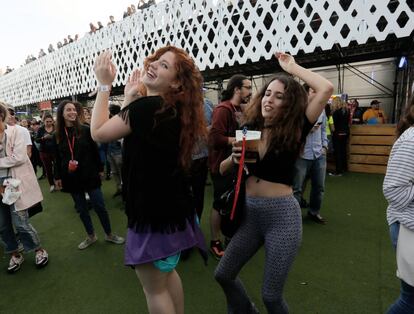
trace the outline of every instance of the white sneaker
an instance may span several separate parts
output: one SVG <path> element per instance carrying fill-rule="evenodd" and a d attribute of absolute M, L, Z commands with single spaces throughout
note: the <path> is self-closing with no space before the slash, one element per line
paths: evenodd
<path fill-rule="evenodd" d="M 51 193 L 55 191 L 55 187 L 56 186 L 52 185 L 50 186 L 50 190 L 49 190 Z"/>
<path fill-rule="evenodd" d="M 36 250 L 35 259 L 35 263 L 38 268 L 41 268 L 47 265 L 48 263 L 48 254 L 45 249 L 41 249 L 37 251 Z"/>
<path fill-rule="evenodd" d="M 20 268 L 24 260 L 24 258 L 22 254 L 21 254 L 12 255 L 10 259 L 8 268 L 7 269 L 8 272 L 11 273 L 17 272 Z"/>
<path fill-rule="evenodd" d="M 18 253 L 20 253 L 24 252 L 24 247 L 22 243 L 20 242 L 18 242 Z"/>
<path fill-rule="evenodd" d="M 95 236 L 92 238 L 88 237 L 78 245 L 78 248 L 81 250 L 85 249 L 97 241 L 97 237 Z"/>
<path fill-rule="evenodd" d="M 125 240 L 124 238 L 114 234 L 113 234 L 110 236 L 106 235 L 105 238 L 106 241 L 111 242 L 115 244 L 122 244 L 126 241 Z"/>

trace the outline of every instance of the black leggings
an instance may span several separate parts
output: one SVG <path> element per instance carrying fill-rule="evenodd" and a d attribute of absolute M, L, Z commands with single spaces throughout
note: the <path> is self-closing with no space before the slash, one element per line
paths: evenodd
<path fill-rule="evenodd" d="M 283 289 L 288 273 L 296 255 L 301 241 L 302 231 L 301 211 L 298 203 L 294 197 L 291 195 L 286 197 L 270 198 L 246 197 L 246 218 L 232 239 L 215 271 L 215 277 L 223 289 L 227 299 L 229 313 L 241 314 L 246 313 L 254 313 L 250 300 L 240 280 L 237 276 L 241 269 L 264 243 L 266 256 L 262 290 L 262 297 L 268 313 L 288 313 L 288 307 L 283 298 Z"/>

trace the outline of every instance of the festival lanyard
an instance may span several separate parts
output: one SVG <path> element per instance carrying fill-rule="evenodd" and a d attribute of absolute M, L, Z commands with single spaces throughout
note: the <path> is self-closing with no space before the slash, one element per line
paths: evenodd
<path fill-rule="evenodd" d="M 244 163 L 245 159 L 246 141 L 246 137 L 247 129 L 245 126 L 243 129 L 242 148 L 242 150 L 238 168 L 237 179 L 235 189 L 235 194 L 231 213 L 230 217 L 230 221 L 234 219 L 235 211 L 240 190 L 242 176 L 243 176 Z"/>
<path fill-rule="evenodd" d="M 74 149 L 75 137 L 73 134 L 72 139 L 72 143 L 70 142 L 69 137 L 66 126 L 65 128 L 65 132 L 67 137 L 68 144 L 71 154 L 71 160 L 74 160 Z"/>

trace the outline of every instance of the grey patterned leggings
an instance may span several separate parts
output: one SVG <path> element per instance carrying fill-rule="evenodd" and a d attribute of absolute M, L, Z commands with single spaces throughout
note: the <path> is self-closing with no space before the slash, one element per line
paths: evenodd
<path fill-rule="evenodd" d="M 288 313 L 288 307 L 283 298 L 283 289 L 290 268 L 298 251 L 302 235 L 302 225 L 300 208 L 295 198 L 291 195 L 283 197 L 273 198 L 246 197 L 246 218 L 232 239 L 215 271 L 215 278 L 222 287 L 227 298 L 228 312 L 238 314 L 256 313 L 246 292 L 241 281 L 237 276 L 241 269 L 264 243 L 266 256 L 262 292 L 262 297 L 268 313 Z"/>

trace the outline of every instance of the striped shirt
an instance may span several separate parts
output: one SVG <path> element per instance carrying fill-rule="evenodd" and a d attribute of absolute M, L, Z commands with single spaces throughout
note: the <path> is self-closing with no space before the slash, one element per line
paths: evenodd
<path fill-rule="evenodd" d="M 389 225 L 397 221 L 414 232 L 414 127 L 410 127 L 402 134 L 394 144 L 391 151 L 383 184 L 383 193 L 388 202 L 387 215 L 387 220 Z"/>

